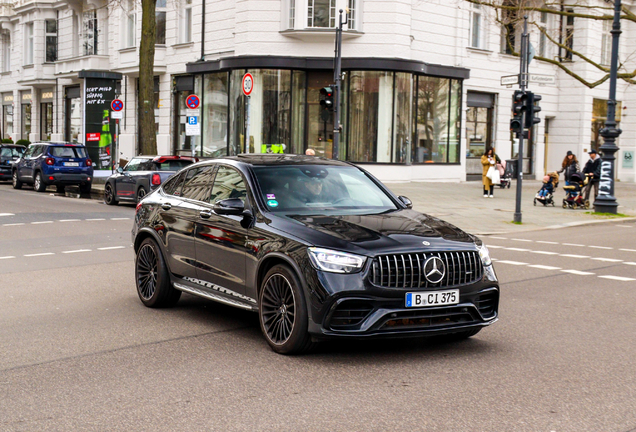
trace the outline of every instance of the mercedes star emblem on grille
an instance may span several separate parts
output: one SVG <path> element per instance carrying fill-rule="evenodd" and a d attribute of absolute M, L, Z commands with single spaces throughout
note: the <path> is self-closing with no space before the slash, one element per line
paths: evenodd
<path fill-rule="evenodd" d="M 436 284 L 442 281 L 445 275 L 445 266 L 443 261 L 439 257 L 433 256 L 427 259 L 424 265 L 424 275 L 427 280 L 431 283 Z"/>

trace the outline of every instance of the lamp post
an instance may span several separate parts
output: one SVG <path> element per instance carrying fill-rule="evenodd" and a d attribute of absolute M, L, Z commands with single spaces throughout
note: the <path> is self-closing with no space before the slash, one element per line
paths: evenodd
<path fill-rule="evenodd" d="M 611 32 L 612 36 L 612 44 L 610 74 L 610 87 L 608 104 L 607 118 L 604 128 L 601 129 L 600 134 L 603 138 L 604 142 L 600 149 L 602 153 L 601 169 L 598 194 L 593 204 L 595 212 L 600 213 L 611 213 L 616 214 L 618 205 L 614 193 L 615 154 L 618 150 L 616 144 L 616 140 L 622 131 L 617 126 L 615 118 L 616 106 L 616 88 L 618 61 L 619 37 L 621 33 L 620 26 L 621 0 L 615 0 L 613 24 Z"/>
<path fill-rule="evenodd" d="M 341 132 L 340 119 L 340 110 L 342 81 L 342 74 L 341 65 L 342 57 L 341 53 L 342 45 L 342 38 L 343 24 L 348 23 L 348 16 L 345 16 L 345 20 L 343 22 L 343 10 L 339 9 L 339 23 L 336 29 L 335 54 L 334 63 L 334 83 L 335 95 L 336 95 L 333 113 L 334 117 L 333 144 L 332 158 L 338 160 L 339 156 L 340 130 Z"/>
<path fill-rule="evenodd" d="M 522 110 L 520 119 L 521 125 L 518 136 L 517 180 L 516 192 L 515 209 L 513 220 L 516 223 L 522 223 L 521 200 L 522 191 L 523 171 L 524 134 L 525 120 L 528 113 Z M 522 36 L 520 58 L 520 64 L 519 83 L 521 92 L 525 94 L 528 76 L 528 42 L 527 21 L 528 17 L 524 15 L 524 29 Z"/>

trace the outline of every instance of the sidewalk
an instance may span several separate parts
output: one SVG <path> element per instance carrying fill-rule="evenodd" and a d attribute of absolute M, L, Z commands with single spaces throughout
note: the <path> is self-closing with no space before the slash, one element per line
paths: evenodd
<path fill-rule="evenodd" d="M 521 209 L 522 213 L 522 225 L 512 223 L 515 209 L 516 181 L 507 189 L 495 188 L 494 198 L 483 198 L 481 182 L 467 182 L 455 183 L 431 182 L 385 183 L 395 194 L 406 196 L 412 200 L 414 209 L 447 221 L 473 234 L 490 234 L 529 231 L 603 222 L 607 220 L 621 221 L 627 218 L 617 217 L 597 216 L 593 214 L 593 208 L 586 210 L 563 209 L 560 205 L 565 194 L 560 186 L 555 192 L 555 207 L 545 207 L 539 203 L 533 206 L 533 198 L 541 186 L 541 182 L 534 180 L 524 180 L 523 185 Z M 619 204 L 618 212 L 636 218 L 636 184 L 615 182 L 615 194 Z M 93 197 L 103 197 L 104 184 L 93 183 L 92 191 Z"/>

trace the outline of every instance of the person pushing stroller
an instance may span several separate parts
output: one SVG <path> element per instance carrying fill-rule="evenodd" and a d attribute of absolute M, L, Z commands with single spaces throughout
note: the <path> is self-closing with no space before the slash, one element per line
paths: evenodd
<path fill-rule="evenodd" d="M 553 195 L 555 187 L 558 185 L 558 173 L 554 172 L 546 175 L 543 179 L 543 184 L 541 188 L 535 196 L 534 201 L 534 205 L 536 205 L 537 200 L 545 206 L 551 203 L 554 207 Z"/>

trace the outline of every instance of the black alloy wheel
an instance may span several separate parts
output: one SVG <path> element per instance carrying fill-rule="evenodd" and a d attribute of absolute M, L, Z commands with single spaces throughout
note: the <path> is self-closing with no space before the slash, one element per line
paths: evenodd
<path fill-rule="evenodd" d="M 35 191 L 39 192 L 43 192 L 46 190 L 46 186 L 42 180 L 42 176 L 40 172 L 38 172 L 35 177 L 33 187 Z"/>
<path fill-rule="evenodd" d="M 259 319 L 262 331 L 271 348 L 275 351 L 282 354 L 293 354 L 302 352 L 311 348 L 312 343 L 307 330 L 308 324 L 306 307 L 301 287 L 295 274 L 290 268 L 284 265 L 276 265 L 267 273 L 261 286 L 259 298 Z"/>
<path fill-rule="evenodd" d="M 22 181 L 20 181 L 17 174 L 17 170 L 14 170 L 12 176 L 12 184 L 14 189 L 21 189 L 22 185 L 23 185 Z"/>
<path fill-rule="evenodd" d="M 140 187 L 137 192 L 136 201 L 137 203 L 141 201 L 147 194 L 147 192 L 145 188 L 144 187 Z"/>
<path fill-rule="evenodd" d="M 117 205 L 118 203 L 115 198 L 114 193 L 112 186 L 108 183 L 105 187 L 104 194 L 104 199 L 106 204 L 109 205 Z"/>
<path fill-rule="evenodd" d="M 136 255 L 135 276 L 137 291 L 141 301 L 148 307 L 157 308 L 174 306 L 178 301 L 182 292 L 172 287 L 167 269 L 162 255 L 158 245 L 153 239 L 147 238 L 142 243 Z"/>

